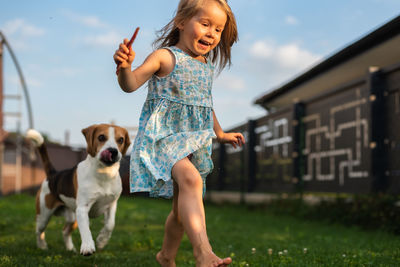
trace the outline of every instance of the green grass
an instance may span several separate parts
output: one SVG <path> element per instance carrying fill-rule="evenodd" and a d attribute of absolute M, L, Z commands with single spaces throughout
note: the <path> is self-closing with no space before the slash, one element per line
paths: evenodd
<path fill-rule="evenodd" d="M 233 256 L 233 266 L 400 266 L 400 237 L 380 231 L 363 231 L 359 229 L 313 221 L 309 222 L 286 216 L 276 216 L 263 209 L 249 209 L 243 206 L 226 205 L 218 206 L 207 203 L 206 208 L 208 233 L 215 252 L 222 256 Z M 36 248 L 34 229 L 34 197 L 26 195 L 16 195 L 0 198 L 0 266 L 141 266 L 157 266 L 154 258 L 162 243 L 164 221 L 171 207 L 171 202 L 166 200 L 134 197 L 122 197 L 119 202 L 115 228 L 109 244 L 102 250 L 89 257 L 84 257 L 79 254 L 65 251 L 61 233 L 63 217 L 53 217 L 46 232 L 46 237 L 49 248 L 47 252 Z M 178 266 L 194 266 L 191 245 L 185 236 L 176 260 Z M 101 227 L 102 217 L 91 221 L 92 232 L 96 237 Z M 73 235 L 75 246 L 79 251 L 80 238 L 77 230 Z M 269 248 L 272 254 L 268 253 Z"/>

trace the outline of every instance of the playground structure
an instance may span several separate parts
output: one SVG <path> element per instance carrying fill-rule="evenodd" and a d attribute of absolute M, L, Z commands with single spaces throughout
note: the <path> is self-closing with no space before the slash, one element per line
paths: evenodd
<path fill-rule="evenodd" d="M 34 128 L 33 113 L 28 90 L 22 70 L 14 53 L 10 44 L 3 33 L 0 30 L 0 196 L 30 190 L 36 190 L 37 186 L 41 183 L 45 175 L 40 162 L 33 148 L 24 140 L 21 127 L 23 116 L 22 105 L 24 101 L 26 105 L 27 117 L 28 124 L 27 127 Z M 77 149 L 72 149 L 71 147 L 54 144 L 49 144 L 49 153 L 52 158 L 56 167 L 63 168 L 71 166 L 81 160 L 85 155 L 84 151 Z M 13 90 L 17 93 L 5 94 L 4 88 L 3 65 L 6 48 L 12 60 L 17 72 L 22 90 Z M 5 129 L 5 118 L 11 118 L 15 120 L 16 125 L 14 130 L 9 132 Z M 5 101 L 16 102 L 16 110 L 5 111 Z"/>
<path fill-rule="evenodd" d="M 0 196 L 3 192 L 4 187 L 7 193 L 11 185 L 7 181 L 11 179 L 4 179 L 14 173 L 14 180 L 14 189 L 16 192 L 20 192 L 22 188 L 22 176 L 27 173 L 23 166 L 22 162 L 23 154 L 33 155 L 32 151 L 28 151 L 26 147 L 23 146 L 23 142 L 20 134 L 21 120 L 22 115 L 21 108 L 21 103 L 24 99 L 27 106 L 29 121 L 29 127 L 33 129 L 33 118 L 29 95 L 22 71 L 16 57 L 11 47 L 4 34 L 0 31 Z M 4 81 L 3 74 L 3 57 L 5 48 L 7 48 L 18 74 L 20 82 L 25 98 L 22 99 L 21 93 L 5 95 L 3 88 Z M 17 126 L 13 138 L 12 142 L 9 134 L 4 128 L 4 117 L 13 117 L 17 119 Z M 13 100 L 19 102 L 19 110 L 12 112 L 4 112 L 4 100 Z M 15 158 L 15 164 L 9 164 L 7 163 L 13 155 Z M 11 145 L 13 148 L 11 153 L 10 149 Z"/>

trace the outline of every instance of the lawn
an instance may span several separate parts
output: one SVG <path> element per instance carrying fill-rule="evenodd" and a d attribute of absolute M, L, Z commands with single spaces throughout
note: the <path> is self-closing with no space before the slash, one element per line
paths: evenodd
<path fill-rule="evenodd" d="M 274 216 L 265 209 L 250 209 L 244 206 L 227 205 L 221 206 L 206 203 L 207 225 L 210 239 L 216 253 L 222 256 L 230 255 L 233 259 L 233 266 L 400 266 L 400 237 L 380 231 L 364 231 L 359 229 L 313 221 L 305 221 L 286 216 Z M 93 266 L 157 266 L 154 257 L 162 244 L 163 224 L 172 203 L 166 200 L 137 197 L 122 197 L 119 202 L 115 229 L 108 245 L 102 250 L 89 257 L 84 257 L 79 254 L 65 251 L 61 233 L 63 218 L 53 217 L 46 232 L 46 237 L 49 247 L 48 252 L 36 248 L 34 215 L 34 197 L 27 195 L 17 195 L 0 198 L 0 266 Z M 191 247 L 185 236 L 177 258 L 177 266 L 194 266 Z M 92 233 L 97 236 L 101 226 L 102 217 L 91 221 Z M 79 234 L 77 230 L 73 236 L 76 249 L 80 247 Z"/>

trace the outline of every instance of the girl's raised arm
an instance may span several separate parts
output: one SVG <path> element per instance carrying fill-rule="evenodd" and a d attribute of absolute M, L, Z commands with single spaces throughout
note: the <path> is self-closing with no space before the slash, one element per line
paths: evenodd
<path fill-rule="evenodd" d="M 130 48 L 129 50 L 126 45 L 129 39 L 125 39 L 123 44 L 121 44 L 119 50 L 115 51 L 114 58 L 115 62 L 120 65 L 120 68 L 118 76 L 118 81 L 120 86 L 123 91 L 128 92 L 132 92 L 136 90 L 144 84 L 153 74 L 162 73 L 164 72 L 164 68 L 170 66 L 173 62 L 172 58 L 169 52 L 164 49 L 157 50 L 150 54 L 140 66 L 132 71 L 131 70 L 131 65 L 135 56 L 135 52 Z"/>
<path fill-rule="evenodd" d="M 118 76 L 118 81 L 120 86 L 123 91 L 128 92 L 132 92 L 136 90 L 141 86 L 155 73 L 159 70 L 161 65 L 160 60 L 160 56 L 158 50 L 148 56 L 143 63 L 139 67 L 132 71 L 131 70 L 131 66 L 125 67 L 121 64 L 121 67 Z"/>

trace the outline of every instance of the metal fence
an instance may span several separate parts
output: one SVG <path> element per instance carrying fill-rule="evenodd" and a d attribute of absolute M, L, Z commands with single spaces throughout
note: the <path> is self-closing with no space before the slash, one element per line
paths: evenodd
<path fill-rule="evenodd" d="M 208 190 L 223 191 L 252 192 L 329 192 L 362 193 L 379 192 L 400 193 L 400 64 L 383 69 L 370 68 L 365 77 L 355 80 L 310 99 L 292 105 L 258 119 L 250 121 L 229 131 L 240 131 L 245 135 L 247 143 L 242 149 L 235 150 L 227 145 L 214 144 L 213 148 L 214 170 L 208 178 L 207 184 Z"/>

